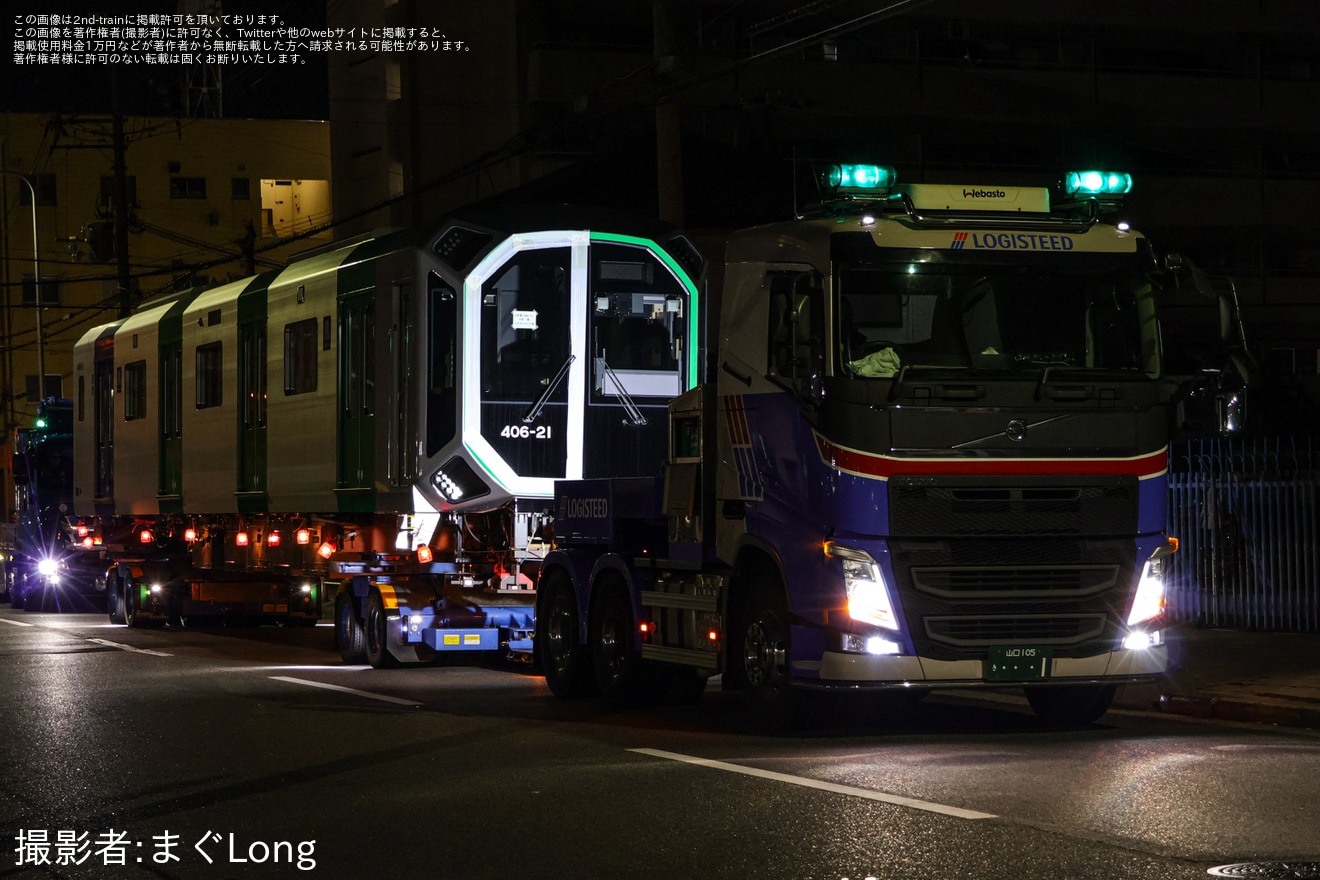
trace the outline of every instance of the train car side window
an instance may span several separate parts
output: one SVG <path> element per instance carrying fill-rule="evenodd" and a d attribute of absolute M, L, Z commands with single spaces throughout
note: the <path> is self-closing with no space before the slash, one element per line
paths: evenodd
<path fill-rule="evenodd" d="M 220 406 L 222 402 L 222 350 L 220 341 L 196 347 L 195 400 L 196 408 L 201 409 Z"/>
<path fill-rule="evenodd" d="M 145 417 L 147 396 L 146 382 L 147 372 L 145 359 L 126 364 L 124 371 L 125 392 L 124 409 L 124 421 L 134 421 Z"/>
<path fill-rule="evenodd" d="M 291 395 L 317 391 L 318 379 L 318 342 L 316 318 L 311 318 L 286 325 L 284 331 L 284 394 Z"/>

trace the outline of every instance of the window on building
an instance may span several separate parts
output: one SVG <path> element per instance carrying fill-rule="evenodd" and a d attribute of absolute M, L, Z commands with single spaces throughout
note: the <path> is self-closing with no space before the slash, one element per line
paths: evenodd
<path fill-rule="evenodd" d="M 33 402 L 52 397 L 59 398 L 63 396 L 62 389 L 62 376 L 58 374 L 45 374 L 44 390 L 39 387 L 37 374 L 26 374 L 25 379 L 27 401 Z"/>
<path fill-rule="evenodd" d="M 170 176 L 170 199 L 206 199 L 206 177 L 194 177 Z"/>
<path fill-rule="evenodd" d="M 25 175 L 35 191 L 38 206 L 52 206 L 57 204 L 57 196 L 56 175 L 48 173 Z M 32 205 L 32 194 L 27 185 L 18 184 L 20 205 Z"/>
<path fill-rule="evenodd" d="M 147 394 L 146 383 L 147 374 L 146 360 L 139 360 L 126 365 L 124 369 L 124 421 L 133 421 L 146 417 Z"/>
<path fill-rule="evenodd" d="M 113 211 L 115 178 L 111 176 L 101 176 L 98 207 L 105 211 Z M 138 205 L 137 196 L 136 176 L 128 175 L 125 179 L 126 198 L 129 206 L 134 206 Z"/>
<path fill-rule="evenodd" d="M 235 177 L 231 179 L 231 199 L 236 200 L 250 200 L 250 179 L 245 177 Z"/>
<path fill-rule="evenodd" d="M 314 317 L 286 325 L 284 333 L 284 393 L 289 395 L 313 392 L 317 389 L 318 379 L 318 343 L 317 322 Z"/>
<path fill-rule="evenodd" d="M 41 282 L 41 303 L 43 307 L 61 305 L 61 285 L 59 279 L 48 276 L 43 276 Z M 22 281 L 22 302 L 24 306 L 35 307 L 37 303 L 37 293 L 32 274 L 24 274 Z"/>
<path fill-rule="evenodd" d="M 220 406 L 222 402 L 222 350 L 220 341 L 196 347 L 195 392 L 195 404 L 198 409 Z"/>

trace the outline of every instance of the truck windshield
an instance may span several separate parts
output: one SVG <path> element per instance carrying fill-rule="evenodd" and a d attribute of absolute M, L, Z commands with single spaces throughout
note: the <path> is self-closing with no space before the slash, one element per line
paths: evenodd
<path fill-rule="evenodd" d="M 837 278 L 837 374 L 889 379 L 906 367 L 937 367 L 1040 376 L 1045 369 L 1130 373 L 1133 378 L 1156 378 L 1159 374 L 1159 346 L 1153 292 L 1147 277 L 1129 267 L 1110 270 L 1065 271 L 1039 266 L 904 264 L 897 266 L 856 265 L 839 267 Z"/>

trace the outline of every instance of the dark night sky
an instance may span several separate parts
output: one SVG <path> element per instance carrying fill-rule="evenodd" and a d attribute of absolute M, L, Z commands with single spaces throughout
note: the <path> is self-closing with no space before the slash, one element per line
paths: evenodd
<path fill-rule="evenodd" d="M 262 66 L 228 65 L 222 68 L 224 116 L 232 118 L 253 117 L 276 118 L 327 118 L 328 106 L 324 54 L 308 54 L 306 64 Z M 7 40 L 0 91 L 0 110 L 19 112 L 58 112 L 68 114 L 107 113 L 111 108 L 111 69 L 107 66 L 15 65 L 12 32 Z M 129 115 L 183 115 L 182 67 L 138 65 L 119 68 L 125 114 Z M 14 23 L 16 16 L 43 13 L 116 15 L 121 14 L 177 13 L 175 0 L 68 0 L 55 4 L 34 0 L 3 0 L 7 22 Z M 228 14 L 260 14 L 281 16 L 286 24 L 304 27 L 324 27 L 325 0 L 223 0 L 223 11 Z"/>

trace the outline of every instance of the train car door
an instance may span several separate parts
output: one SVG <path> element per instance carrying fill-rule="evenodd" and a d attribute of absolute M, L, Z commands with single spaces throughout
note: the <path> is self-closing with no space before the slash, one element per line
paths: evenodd
<path fill-rule="evenodd" d="M 96 341 L 93 358 L 94 456 L 94 491 L 98 513 L 113 513 L 114 391 L 114 345 L 113 332 Z"/>
<path fill-rule="evenodd" d="M 374 486 L 375 376 L 375 289 L 371 288 L 344 295 L 339 300 L 338 334 L 339 364 L 338 388 L 339 404 L 337 490 L 350 490 L 349 494 L 341 494 L 341 509 L 370 509 L 370 504 L 352 502 L 353 490 L 372 490 Z"/>

